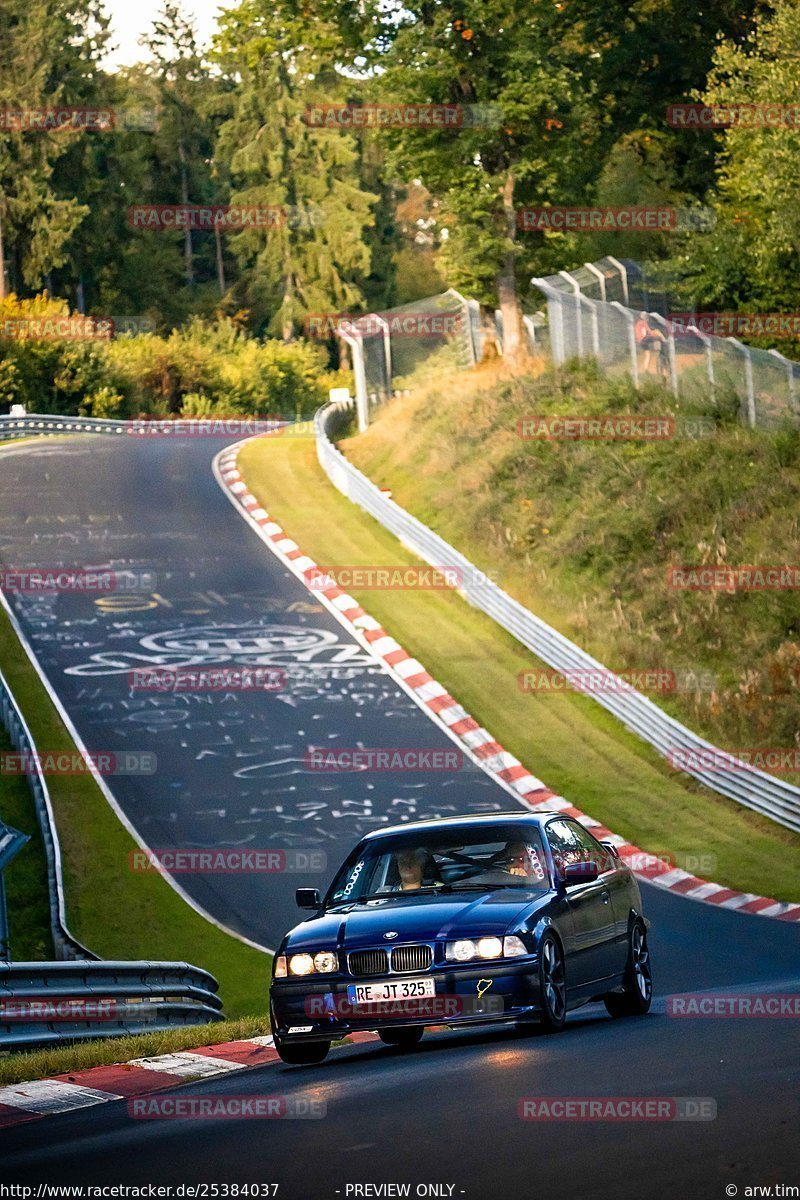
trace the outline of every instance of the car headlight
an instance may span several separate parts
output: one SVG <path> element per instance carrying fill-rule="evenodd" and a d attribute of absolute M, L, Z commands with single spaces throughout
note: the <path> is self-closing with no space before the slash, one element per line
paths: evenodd
<path fill-rule="evenodd" d="M 328 973 L 335 972 L 338 968 L 338 962 L 336 954 L 330 951 L 321 951 L 314 955 L 314 967 L 318 973 Z"/>
<path fill-rule="evenodd" d="M 290 956 L 288 960 L 288 973 L 297 976 L 304 976 L 314 973 L 332 973 L 338 970 L 338 957 L 334 951 L 320 951 L 313 954 L 305 953 L 300 953 Z M 279 978 L 279 971 L 277 965 L 275 975 Z"/>
<path fill-rule="evenodd" d="M 480 960 L 500 959 L 504 957 L 519 957 L 529 953 L 522 939 L 515 935 L 502 937 L 491 936 L 483 937 L 476 940 L 470 939 L 462 939 L 446 943 L 445 957 L 448 962 L 466 962 Z"/>
<path fill-rule="evenodd" d="M 475 942 L 470 940 L 463 939 L 453 942 L 447 943 L 446 952 L 446 958 L 451 961 L 464 962 L 469 961 L 477 956 L 477 948 Z"/>
<path fill-rule="evenodd" d="M 301 953 L 293 955 L 289 959 L 289 970 L 292 975 L 298 975 L 303 976 L 314 972 L 314 961 L 311 954 Z"/>
<path fill-rule="evenodd" d="M 285 978 L 287 975 L 287 958 L 284 954 L 275 958 L 274 971 L 274 978 Z"/>

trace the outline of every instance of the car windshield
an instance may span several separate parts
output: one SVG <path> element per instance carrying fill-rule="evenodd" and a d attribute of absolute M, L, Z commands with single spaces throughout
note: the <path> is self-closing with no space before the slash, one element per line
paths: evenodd
<path fill-rule="evenodd" d="M 328 893 L 326 904 L 361 901 L 411 893 L 499 888 L 544 889 L 549 886 L 546 860 L 537 828 L 511 827 L 452 830 L 448 835 L 431 829 L 377 840 L 364 846 L 347 860 Z"/>

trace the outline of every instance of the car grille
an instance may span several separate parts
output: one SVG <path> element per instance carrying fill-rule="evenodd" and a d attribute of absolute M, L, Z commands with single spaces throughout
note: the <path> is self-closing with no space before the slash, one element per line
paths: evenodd
<path fill-rule="evenodd" d="M 349 955 L 349 963 L 350 973 L 355 976 L 361 976 L 384 973 L 388 973 L 388 954 L 386 949 L 375 949 L 371 950 L 355 951 Z"/>
<path fill-rule="evenodd" d="M 394 972 L 407 972 L 425 970 L 431 965 L 433 955 L 431 946 L 423 944 L 419 945 L 399 946 L 391 949 L 391 967 Z"/>
<path fill-rule="evenodd" d="M 433 951 L 431 945 L 421 944 L 394 947 L 389 951 L 384 948 L 354 951 L 348 957 L 350 974 L 354 976 L 362 976 L 419 971 L 429 969 L 433 960 Z"/>

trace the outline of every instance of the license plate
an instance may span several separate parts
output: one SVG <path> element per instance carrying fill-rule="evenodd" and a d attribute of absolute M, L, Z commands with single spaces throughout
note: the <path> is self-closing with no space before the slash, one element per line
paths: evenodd
<path fill-rule="evenodd" d="M 348 985 L 348 999 L 351 1004 L 358 1004 L 380 1002 L 435 996 L 435 980 L 431 978 L 390 980 L 366 984 Z"/>

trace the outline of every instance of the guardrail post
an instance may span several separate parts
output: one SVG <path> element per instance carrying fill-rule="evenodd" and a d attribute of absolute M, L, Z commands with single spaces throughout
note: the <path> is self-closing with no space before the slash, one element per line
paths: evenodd
<path fill-rule="evenodd" d="M 745 365 L 745 377 L 747 392 L 747 400 L 748 422 L 751 428 L 756 428 L 757 420 L 752 363 L 751 349 L 734 337 L 727 337 L 725 340 L 731 343 L 744 355 Z"/>

